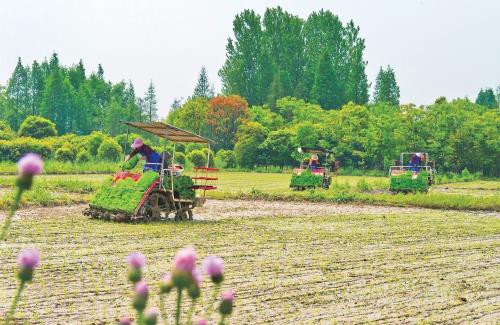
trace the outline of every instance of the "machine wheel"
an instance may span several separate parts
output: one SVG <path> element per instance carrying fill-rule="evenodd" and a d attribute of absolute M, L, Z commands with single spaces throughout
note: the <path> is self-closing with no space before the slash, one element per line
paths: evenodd
<path fill-rule="evenodd" d="M 163 192 L 155 191 L 150 193 L 140 210 L 139 215 L 146 221 L 156 221 L 160 220 L 162 216 L 162 212 L 167 211 L 169 206 L 167 200 L 166 196 Z"/>
<path fill-rule="evenodd" d="M 176 213 L 174 219 L 176 221 L 187 221 L 189 216 L 187 210 L 183 209 L 176 211 Z"/>

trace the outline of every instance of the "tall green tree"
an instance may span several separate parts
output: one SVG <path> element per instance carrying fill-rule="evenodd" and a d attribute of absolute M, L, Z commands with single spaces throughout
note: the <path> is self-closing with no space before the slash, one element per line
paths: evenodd
<path fill-rule="evenodd" d="M 246 99 L 250 105 L 257 104 L 261 104 L 265 101 L 268 89 L 264 87 L 270 84 L 272 77 L 272 70 L 269 70 L 268 59 L 263 49 L 262 34 L 261 17 L 252 10 L 245 10 L 235 17 L 233 24 L 234 39 L 229 38 L 226 48 L 226 60 L 224 65 L 219 72 L 222 82 L 224 95 L 238 94 Z"/>
<path fill-rule="evenodd" d="M 152 81 L 151 81 L 145 94 L 144 99 L 144 107 L 145 111 L 143 113 L 147 120 L 150 121 L 156 121 L 158 117 L 157 116 L 157 102 L 155 88 Z"/>
<path fill-rule="evenodd" d="M 399 105 L 400 93 L 399 87 L 396 81 L 396 79 L 394 71 L 389 65 L 385 70 L 381 67 L 377 76 L 374 94 L 374 103 L 388 103 L 394 105 Z"/>
<path fill-rule="evenodd" d="M 477 96 L 475 103 L 481 105 L 491 108 L 498 108 L 499 104 L 495 95 L 492 88 L 486 88 L 485 90 L 481 89 Z"/>
<path fill-rule="evenodd" d="M 11 125 L 14 129 L 18 128 L 21 122 L 31 111 L 30 99 L 29 72 L 29 68 L 23 66 L 21 58 L 19 58 L 13 73 L 8 82 L 6 92 L 7 98 L 12 106 L 14 113 L 12 117 Z"/>
<path fill-rule="evenodd" d="M 319 104 L 322 108 L 329 109 L 337 107 L 341 102 L 340 94 L 341 92 L 331 60 L 329 53 L 325 52 L 322 56 L 317 65 L 310 97 L 311 97 L 311 102 Z"/>
<path fill-rule="evenodd" d="M 213 85 L 210 84 L 205 66 L 202 66 L 197 83 L 194 89 L 192 97 L 195 98 L 195 97 L 199 97 L 207 99 L 211 99 L 214 95 L 215 93 Z"/>
<path fill-rule="evenodd" d="M 71 131 L 75 117 L 74 112 L 75 112 L 73 104 L 73 95 L 74 90 L 69 81 L 64 75 L 57 65 L 53 64 L 51 69 L 51 73 L 46 81 L 43 100 L 41 106 L 41 114 L 55 123 L 60 134 L 64 134 Z"/>
<path fill-rule="evenodd" d="M 30 82 L 31 111 L 31 115 L 37 115 L 40 113 L 41 105 L 43 99 L 45 84 L 45 77 L 42 68 L 39 63 L 35 60 L 32 65 L 31 69 Z"/>

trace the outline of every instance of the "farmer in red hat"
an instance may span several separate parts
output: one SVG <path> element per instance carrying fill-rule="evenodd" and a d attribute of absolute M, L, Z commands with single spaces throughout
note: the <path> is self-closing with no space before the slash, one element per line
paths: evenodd
<path fill-rule="evenodd" d="M 125 158 L 125 162 L 137 154 L 141 154 L 146 159 L 146 163 L 144 167 L 143 172 L 148 170 L 152 170 L 158 172 L 160 169 L 162 160 L 160 155 L 156 152 L 149 146 L 143 143 L 143 142 L 140 138 L 136 138 L 131 145 L 134 150 Z"/>

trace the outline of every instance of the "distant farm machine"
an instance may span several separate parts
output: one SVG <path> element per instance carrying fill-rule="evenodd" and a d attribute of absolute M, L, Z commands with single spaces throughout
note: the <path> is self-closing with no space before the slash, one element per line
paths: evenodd
<path fill-rule="evenodd" d="M 429 188 L 434 182 L 436 170 L 435 169 L 435 162 L 429 160 L 429 155 L 425 153 L 407 152 L 402 154 L 401 152 L 400 159 L 395 161 L 394 165 L 390 167 L 389 171 L 390 183 L 390 190 L 393 192 L 427 192 Z"/>
<path fill-rule="evenodd" d="M 298 150 L 299 154 L 309 156 L 306 161 L 302 158 L 299 167 L 294 169 L 290 184 L 290 188 L 294 190 L 302 190 L 314 188 L 319 188 L 328 189 L 331 183 L 331 177 L 328 166 L 328 157 L 331 153 L 330 151 L 318 148 L 313 148 L 299 147 Z M 335 168 L 337 168 L 337 164 L 335 164 Z"/>
<path fill-rule="evenodd" d="M 106 181 L 91 202 L 89 207 L 84 213 L 92 218 L 124 222 L 145 221 L 143 222 L 167 220 L 172 213 L 174 221 L 193 220 L 193 208 L 203 206 L 206 200 L 206 191 L 217 189 L 213 183 L 218 178 L 213 174 L 219 170 L 209 167 L 210 158 L 210 145 L 213 141 L 171 125 L 158 122 L 122 122 L 130 127 L 134 127 L 166 140 L 161 162 L 156 165 L 160 165 L 159 172 L 150 170 L 143 173 L 136 173 L 125 170 L 118 172 L 111 178 Z M 175 143 L 196 143 L 208 145 L 206 166 L 194 166 L 194 176 L 181 175 L 184 167 L 175 163 Z M 166 149 L 166 141 L 173 142 L 173 147 L 171 156 Z"/>

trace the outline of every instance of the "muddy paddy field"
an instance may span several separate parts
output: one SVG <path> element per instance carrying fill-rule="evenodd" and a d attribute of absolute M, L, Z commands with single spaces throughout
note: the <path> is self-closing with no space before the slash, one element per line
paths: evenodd
<path fill-rule="evenodd" d="M 226 265 L 224 288 L 236 290 L 236 306 L 230 324 L 289 323 L 362 323 L 371 322 L 398 323 L 437 322 L 496 323 L 500 318 L 500 213 L 496 210 L 452 210 L 326 202 L 214 199 L 195 211 L 195 221 L 186 223 L 120 224 L 88 219 L 82 215 L 86 198 L 92 191 L 84 191 L 75 183 L 57 187 L 57 192 L 70 198 L 62 204 L 41 207 L 28 203 L 15 216 L 9 242 L 1 247 L 3 259 L 0 268 L 0 314 L 4 314 L 15 292 L 16 283 L 13 274 L 18 253 L 24 246 L 33 246 L 42 250 L 42 263 L 20 304 L 16 317 L 18 323 L 39 324 L 99 324 L 114 323 L 119 316 L 132 312 L 125 256 L 131 251 L 142 251 L 147 257 L 146 279 L 153 284 L 169 269 L 171 260 L 177 249 L 193 244 L 200 256 L 211 254 L 222 256 Z M 475 186 L 455 184 L 446 187 L 471 192 L 479 188 L 498 196 L 498 182 Z M 97 186 L 99 178 L 93 176 L 88 182 Z M 173 299 L 169 299 L 168 311 L 174 312 Z M 194 314 L 205 315 L 207 310 L 199 308 Z M 158 307 L 155 293 L 150 305 Z M 209 289 L 201 297 L 208 302 Z M 9 189 L 7 180 L 2 188 L 6 193 Z M 267 192 L 280 189 L 264 188 Z"/>

